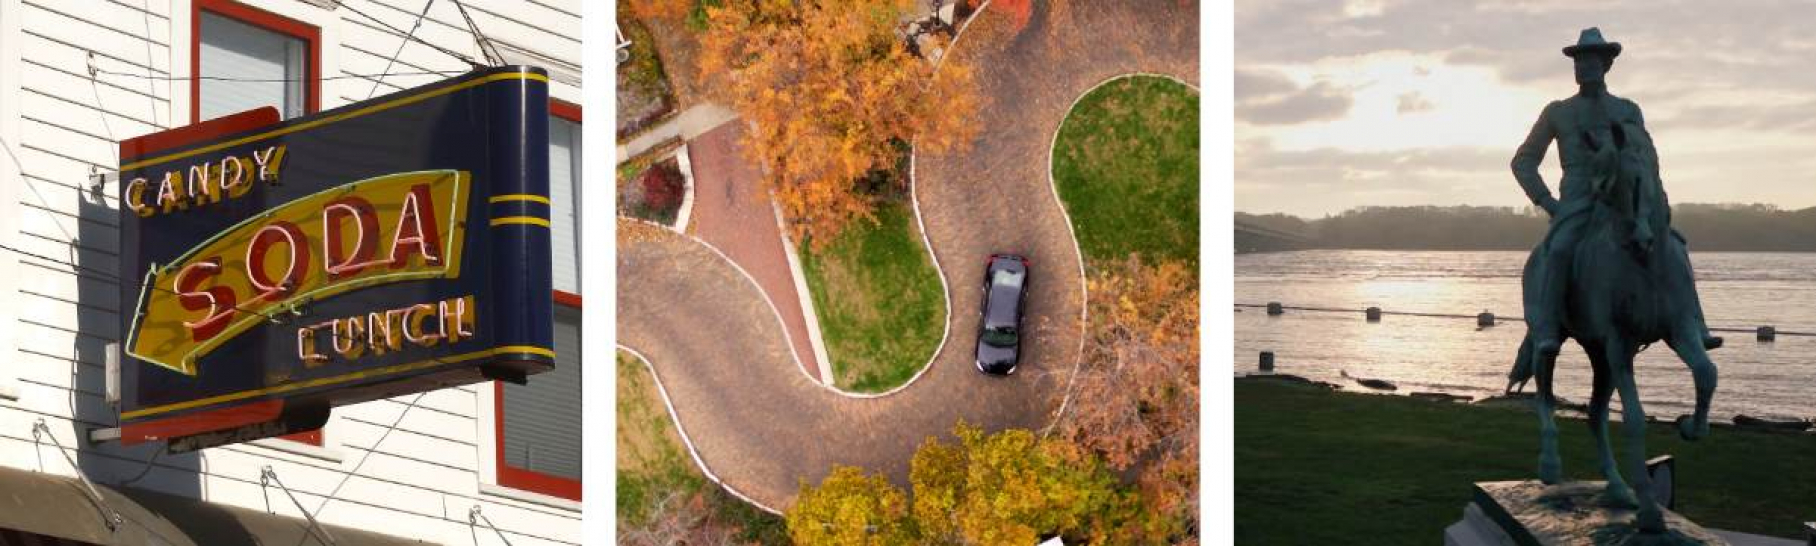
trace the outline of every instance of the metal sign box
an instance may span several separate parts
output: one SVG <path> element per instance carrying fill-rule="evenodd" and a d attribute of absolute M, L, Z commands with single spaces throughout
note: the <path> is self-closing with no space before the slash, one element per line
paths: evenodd
<path fill-rule="evenodd" d="M 553 367 L 548 153 L 548 78 L 542 69 L 517 66 L 493 68 L 282 122 L 270 107 L 122 141 L 118 194 L 120 205 L 123 323 L 120 414 L 122 442 L 171 441 L 172 450 L 194 449 L 321 427 L 331 407 L 492 379 L 518 381 Z"/>

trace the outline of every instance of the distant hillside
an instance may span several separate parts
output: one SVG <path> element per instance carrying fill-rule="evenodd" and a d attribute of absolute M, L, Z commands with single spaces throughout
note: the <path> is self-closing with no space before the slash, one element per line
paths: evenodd
<path fill-rule="evenodd" d="M 1257 215 L 1237 212 L 1235 222 L 1270 230 L 1301 235 L 1318 248 L 1417 250 L 1523 250 L 1532 248 L 1544 235 L 1548 219 L 1543 213 L 1529 208 L 1454 206 L 1370 207 L 1355 208 L 1337 215 L 1311 220 L 1283 214 Z M 1673 206 L 1673 225 L 1687 237 L 1695 251 L 1816 251 L 1816 207 L 1791 211 L 1764 204 L 1689 204 Z M 1276 249 L 1264 243 L 1241 251 L 1283 250 L 1292 247 L 1283 243 Z"/>

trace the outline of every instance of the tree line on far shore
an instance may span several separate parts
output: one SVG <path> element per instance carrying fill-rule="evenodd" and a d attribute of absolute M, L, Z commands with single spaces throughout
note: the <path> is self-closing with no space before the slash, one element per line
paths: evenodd
<path fill-rule="evenodd" d="M 1443 206 L 1367 206 L 1312 220 L 1280 213 L 1262 215 L 1236 212 L 1236 223 L 1304 237 L 1304 241 L 1294 243 L 1267 237 L 1239 238 L 1238 252 L 1286 250 L 1308 248 L 1407 250 L 1528 250 L 1545 235 L 1548 218 L 1542 211 L 1527 207 Z M 1816 252 L 1816 207 L 1788 211 L 1771 204 L 1712 204 L 1688 203 L 1673 205 L 1672 225 L 1683 234 L 1694 251 L 1761 251 Z"/>

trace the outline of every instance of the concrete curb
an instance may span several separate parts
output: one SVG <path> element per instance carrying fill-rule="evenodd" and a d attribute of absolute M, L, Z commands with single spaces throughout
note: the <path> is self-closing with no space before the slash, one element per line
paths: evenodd
<path fill-rule="evenodd" d="M 794 243 L 790 237 L 781 211 L 775 201 L 773 192 L 769 192 L 772 208 L 794 285 L 811 347 L 815 356 L 821 383 L 836 390 L 832 368 L 824 343 L 820 326 L 812 299 Z"/>
<path fill-rule="evenodd" d="M 684 177 L 684 197 L 673 228 L 684 233 L 690 219 L 695 196 L 694 176 L 691 169 L 691 161 L 687 143 L 683 141 L 673 154 Z"/>
<path fill-rule="evenodd" d="M 620 344 L 617 349 L 630 354 L 643 363 L 657 386 L 658 392 L 671 419 L 675 424 L 677 433 L 696 465 L 707 478 L 737 498 L 764 511 L 781 516 L 782 512 L 759 502 L 744 494 L 722 480 L 707 467 L 687 433 L 677 414 L 676 410 L 660 377 L 647 357 L 634 349 Z"/>

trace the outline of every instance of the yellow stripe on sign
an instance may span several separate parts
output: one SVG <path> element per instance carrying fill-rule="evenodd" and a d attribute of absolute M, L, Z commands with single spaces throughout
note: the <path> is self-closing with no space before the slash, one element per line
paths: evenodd
<path fill-rule="evenodd" d="M 552 357 L 555 352 L 551 349 L 529 346 L 505 346 L 458 355 L 370 369 L 346 374 L 244 391 L 130 411 L 120 413 L 123 420 L 240 400 L 270 394 L 276 394 L 315 387 L 329 385 L 423 369 L 488 357 L 503 353 L 521 353 L 546 354 Z"/>
<path fill-rule="evenodd" d="M 543 75 L 525 72 L 510 72 L 496 74 L 437 89 L 420 94 L 396 99 L 382 103 L 270 131 L 186 151 L 135 162 L 121 166 L 119 171 L 128 171 L 194 156 L 265 139 L 280 136 L 362 116 L 414 103 L 500 80 L 530 80 L 548 82 L 548 78 Z"/>
<path fill-rule="evenodd" d="M 543 227 L 552 227 L 548 219 L 526 216 L 513 216 L 511 217 L 505 217 L 495 218 L 490 221 L 490 226 L 513 225 L 535 225 Z"/>
<path fill-rule="evenodd" d="M 551 200 L 545 196 L 530 194 L 506 194 L 493 196 L 488 199 L 488 202 L 494 204 L 499 203 L 510 202 L 527 201 L 540 203 L 546 205 L 552 205 Z"/>
<path fill-rule="evenodd" d="M 547 348 L 532 346 L 502 346 L 495 349 L 498 353 L 525 353 L 554 358 L 556 355 L 555 351 Z"/>

